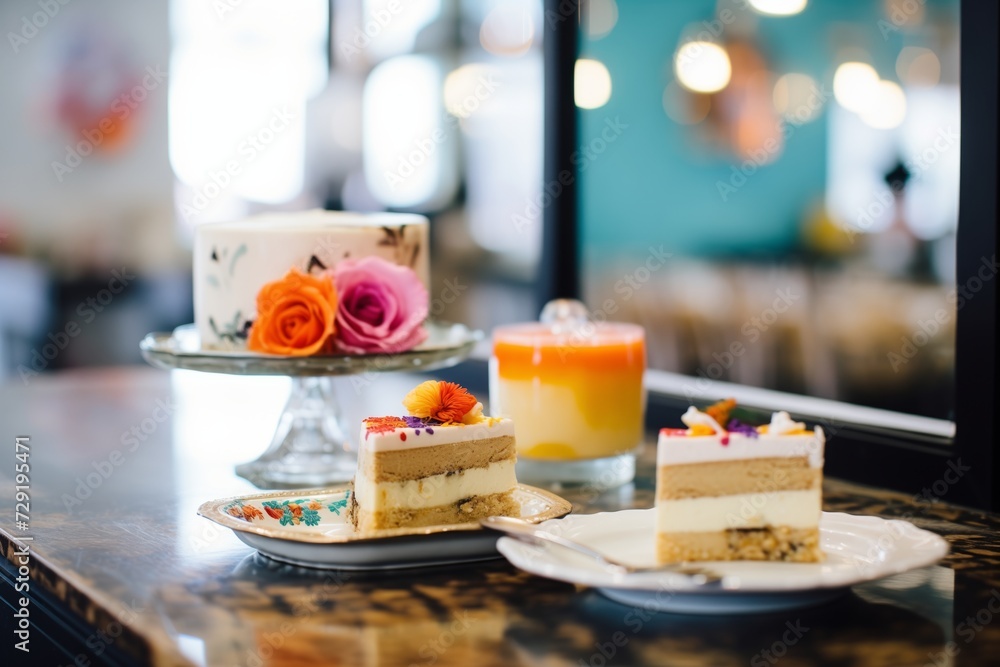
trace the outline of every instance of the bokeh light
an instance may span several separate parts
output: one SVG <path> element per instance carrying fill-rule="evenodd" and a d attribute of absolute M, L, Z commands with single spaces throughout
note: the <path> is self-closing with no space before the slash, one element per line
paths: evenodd
<path fill-rule="evenodd" d="M 807 5 L 807 0 L 750 0 L 749 5 L 758 12 L 763 14 L 775 16 L 788 16 L 797 14 L 804 10 Z"/>
<path fill-rule="evenodd" d="M 692 91 L 706 93 L 718 92 L 728 85 L 732 72 L 729 56 L 724 48 L 712 42 L 700 41 L 690 41 L 682 45 L 676 54 L 674 67 L 677 80 L 685 87 Z"/>
<path fill-rule="evenodd" d="M 906 113 L 906 97 L 901 87 L 893 82 L 884 80 L 879 82 L 875 96 L 869 105 L 859 113 L 862 120 L 872 127 L 878 129 L 892 129 L 899 126 L 904 120 Z"/>
<path fill-rule="evenodd" d="M 878 74 L 872 66 L 861 62 L 845 62 L 838 67 L 835 73 L 833 85 L 835 99 L 840 105 L 849 110 L 858 113 L 866 109 L 873 101 L 878 92 L 880 80 Z"/>
<path fill-rule="evenodd" d="M 779 78 L 773 88 L 773 102 L 775 110 L 786 118 L 801 123 L 810 121 L 817 117 L 822 109 L 822 97 L 817 82 L 810 76 L 800 73 L 787 73 Z"/>
<path fill-rule="evenodd" d="M 941 63 L 936 53 L 929 48 L 908 46 L 902 49 L 896 61 L 896 71 L 900 81 L 907 85 L 918 86 L 934 86 L 940 82 L 941 74 Z"/>
<path fill-rule="evenodd" d="M 532 7 L 528 0 L 509 0 L 494 7 L 484 19 L 480 29 L 480 43 L 487 52 L 498 56 L 515 57 L 522 55 L 531 48 L 534 37 L 535 29 L 532 17 Z"/>
<path fill-rule="evenodd" d="M 611 32 L 618 20 L 618 8 L 615 0 L 588 0 L 582 8 L 583 12 L 583 25 L 588 37 L 593 40 L 599 39 Z"/>
<path fill-rule="evenodd" d="M 577 106 L 586 109 L 593 109 L 601 107 L 609 101 L 612 90 L 612 83 L 610 74 L 604 64 L 596 60 L 588 59 L 578 59 L 575 65 L 574 82 L 574 98 Z"/>

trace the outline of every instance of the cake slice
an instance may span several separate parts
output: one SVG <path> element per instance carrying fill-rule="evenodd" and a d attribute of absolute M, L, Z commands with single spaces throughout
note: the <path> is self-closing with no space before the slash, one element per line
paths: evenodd
<path fill-rule="evenodd" d="M 514 496 L 516 486 L 514 426 L 512 420 L 487 417 L 482 414 L 482 405 L 467 391 L 455 383 L 428 381 L 415 388 L 403 401 L 410 415 L 374 417 L 364 420 L 360 436 L 359 459 L 351 497 L 350 521 L 358 531 L 464 523 L 490 516 L 520 516 L 520 507 Z"/>
<path fill-rule="evenodd" d="M 823 560 L 819 543 L 824 435 L 820 427 L 808 431 L 803 423 L 793 421 L 787 412 L 775 412 L 769 425 L 754 427 L 728 418 L 736 403 L 729 399 L 702 412 L 691 406 L 682 418 L 687 429 L 661 429 L 658 442 L 656 496 L 656 540 L 658 560 L 662 563 L 716 560 L 756 560 L 812 562 Z"/>

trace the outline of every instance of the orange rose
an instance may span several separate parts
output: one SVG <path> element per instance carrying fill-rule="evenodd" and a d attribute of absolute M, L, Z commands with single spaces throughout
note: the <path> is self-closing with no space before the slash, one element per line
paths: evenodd
<path fill-rule="evenodd" d="M 334 320 L 337 308 L 337 296 L 332 279 L 327 276 L 315 277 L 301 272 L 294 268 L 281 279 L 263 286 L 257 296 L 257 318 L 251 328 L 247 347 L 254 351 L 281 355 L 308 356 L 325 349 L 335 330 Z"/>

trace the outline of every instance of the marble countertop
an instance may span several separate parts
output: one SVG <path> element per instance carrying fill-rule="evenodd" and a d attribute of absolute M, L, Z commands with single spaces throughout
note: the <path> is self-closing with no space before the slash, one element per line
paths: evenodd
<path fill-rule="evenodd" d="M 226 530 L 195 514 L 204 500 L 250 492 L 254 487 L 234 475 L 232 465 L 256 457 L 266 446 L 288 387 L 288 379 L 231 377 L 136 368 L 66 373 L 0 386 L 0 413 L 6 426 L 10 464 L 0 466 L 4 520 L 0 524 L 0 547 L 12 563 L 25 535 L 31 534 L 31 585 L 43 589 L 137 663 L 160 665 L 565 665 L 660 664 L 683 665 L 984 665 L 1000 657 L 1000 522 L 998 516 L 832 480 L 825 482 L 824 509 L 907 519 L 948 539 L 953 552 L 939 565 L 853 588 L 852 594 L 819 608 L 750 616 L 690 616 L 655 614 L 619 605 L 591 590 L 528 575 L 501 560 L 429 569 L 374 573 L 322 572 L 280 564 L 261 557 Z M 612 491 L 559 491 L 579 513 L 652 506 L 652 451 L 649 447 L 639 461 L 637 482 Z M 31 436 L 31 510 L 29 531 L 14 529 L 13 436 Z M 346 383 L 342 395 L 349 414 L 395 405 L 413 379 L 387 375 L 370 383 L 361 396 Z M 96 648 L 83 658 L 97 664 Z"/>

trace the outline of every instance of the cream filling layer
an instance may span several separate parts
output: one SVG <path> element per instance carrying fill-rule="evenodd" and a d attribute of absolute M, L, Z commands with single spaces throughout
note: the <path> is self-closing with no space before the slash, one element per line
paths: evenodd
<path fill-rule="evenodd" d="M 413 480 L 374 482 L 359 471 L 355 479 L 354 490 L 360 509 L 367 511 L 377 511 L 387 508 L 423 509 L 453 503 L 466 498 L 510 491 L 516 486 L 515 461 L 511 459 L 492 463 L 482 468 L 472 468 L 453 474 L 439 474 Z"/>
<path fill-rule="evenodd" d="M 746 528 L 759 528 L 767 526 L 785 526 L 793 528 L 817 528 L 821 512 L 821 489 L 780 491 L 710 497 L 690 498 L 661 501 L 657 503 L 657 532 L 707 532 Z"/>

